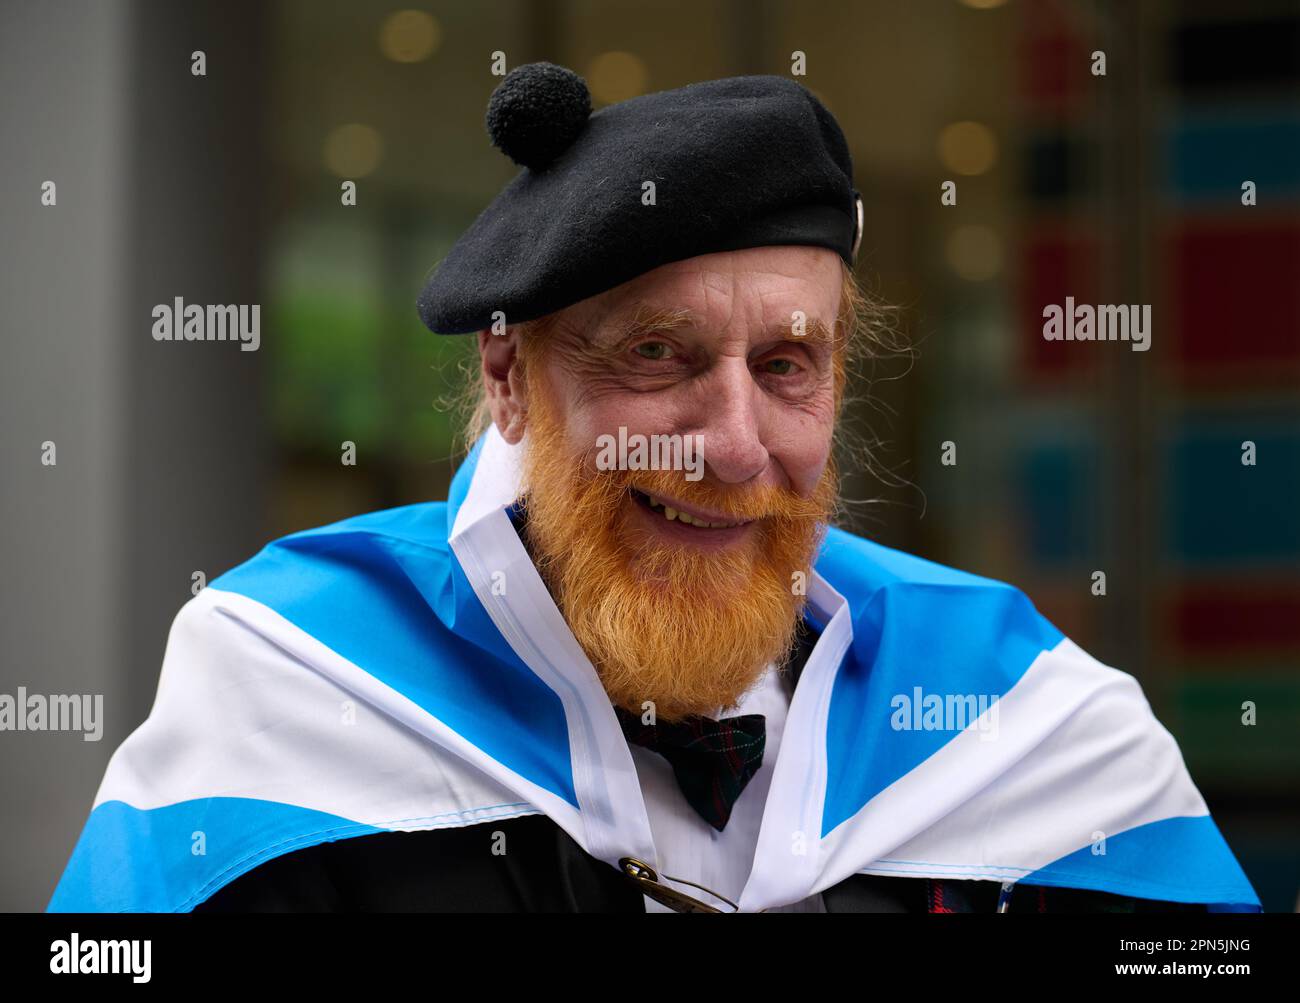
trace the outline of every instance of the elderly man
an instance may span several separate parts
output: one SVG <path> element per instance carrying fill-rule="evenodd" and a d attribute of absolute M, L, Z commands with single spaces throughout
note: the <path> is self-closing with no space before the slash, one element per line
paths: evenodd
<path fill-rule="evenodd" d="M 583 81 L 563 68 L 538 63 L 514 70 L 494 92 L 487 119 L 494 142 L 524 167 L 432 275 L 419 301 L 423 321 L 438 334 L 476 333 L 481 364 L 475 442 L 447 500 L 365 515 L 282 539 L 213 583 L 177 614 L 152 715 L 116 752 L 51 909 L 686 911 L 1256 910 L 1259 902 L 1134 679 L 1091 658 L 1046 621 L 1019 590 L 888 549 L 831 527 L 839 497 L 832 447 L 850 361 L 869 347 L 873 319 L 850 270 L 863 226 L 847 143 L 830 113 L 800 84 L 775 76 L 720 80 L 639 98 L 592 113 Z"/>

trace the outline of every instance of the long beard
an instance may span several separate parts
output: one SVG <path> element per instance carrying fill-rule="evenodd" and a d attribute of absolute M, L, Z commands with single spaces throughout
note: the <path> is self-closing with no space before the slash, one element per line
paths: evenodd
<path fill-rule="evenodd" d="M 577 453 L 568 444 L 545 392 L 530 377 L 528 425 L 523 464 L 527 534 L 533 557 L 569 627 L 593 664 L 613 704 L 640 715 L 649 701 L 658 720 L 669 721 L 693 714 L 712 716 L 733 709 L 773 661 L 781 660 L 791 647 L 805 601 L 803 586 L 837 498 L 838 481 L 831 462 L 810 498 L 782 489 L 751 490 L 686 479 L 681 471 L 600 471 L 594 463 L 595 448 Z M 761 520 L 748 544 L 710 554 L 688 545 L 665 544 L 634 523 L 630 487 L 729 515 L 729 521 Z"/>

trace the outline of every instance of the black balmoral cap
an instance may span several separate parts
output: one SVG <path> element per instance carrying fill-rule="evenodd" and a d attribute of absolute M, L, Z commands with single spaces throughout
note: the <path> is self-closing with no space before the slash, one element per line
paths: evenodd
<path fill-rule="evenodd" d="M 570 70 L 548 63 L 532 63 L 515 68 L 491 94 L 486 123 L 493 143 L 524 168 L 466 230 L 428 280 L 417 302 L 421 319 L 434 333 L 468 333 L 491 327 L 495 311 L 503 311 L 507 325 L 533 320 L 610 289 L 666 263 L 715 252 L 785 244 L 827 247 L 852 265 L 861 233 L 861 203 L 852 181 L 852 163 L 845 137 L 832 115 L 805 86 L 783 76 L 759 75 L 720 79 L 638 97 L 591 112 L 586 83 Z M 643 202 L 644 182 L 654 182 L 654 205 Z"/>

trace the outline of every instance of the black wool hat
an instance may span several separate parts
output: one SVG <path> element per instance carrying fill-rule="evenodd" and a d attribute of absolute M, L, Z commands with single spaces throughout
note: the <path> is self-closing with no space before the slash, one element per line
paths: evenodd
<path fill-rule="evenodd" d="M 492 94 L 486 124 L 493 143 L 523 168 L 462 235 L 428 280 L 417 302 L 421 320 L 435 333 L 460 334 L 489 328 L 498 310 L 509 324 L 533 320 L 610 289 L 664 264 L 704 254 L 767 245 L 793 244 L 829 247 L 851 266 L 861 234 L 861 203 L 852 181 L 852 163 L 845 137 L 832 115 L 805 86 L 783 76 L 759 75 L 720 79 L 638 97 L 592 112 L 586 83 L 571 70 L 548 63 L 531 63 L 512 70 Z"/>

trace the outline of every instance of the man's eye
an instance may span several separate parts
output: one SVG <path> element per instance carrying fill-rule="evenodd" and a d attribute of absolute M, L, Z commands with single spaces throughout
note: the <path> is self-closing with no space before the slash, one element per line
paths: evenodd
<path fill-rule="evenodd" d="M 657 361 L 673 357 L 673 351 L 670 346 L 662 342 L 647 342 L 636 346 L 633 350 L 644 358 Z"/>
<path fill-rule="evenodd" d="M 762 364 L 769 373 L 776 375 L 788 375 L 795 370 L 795 364 L 792 360 L 779 358 L 769 360 Z"/>

